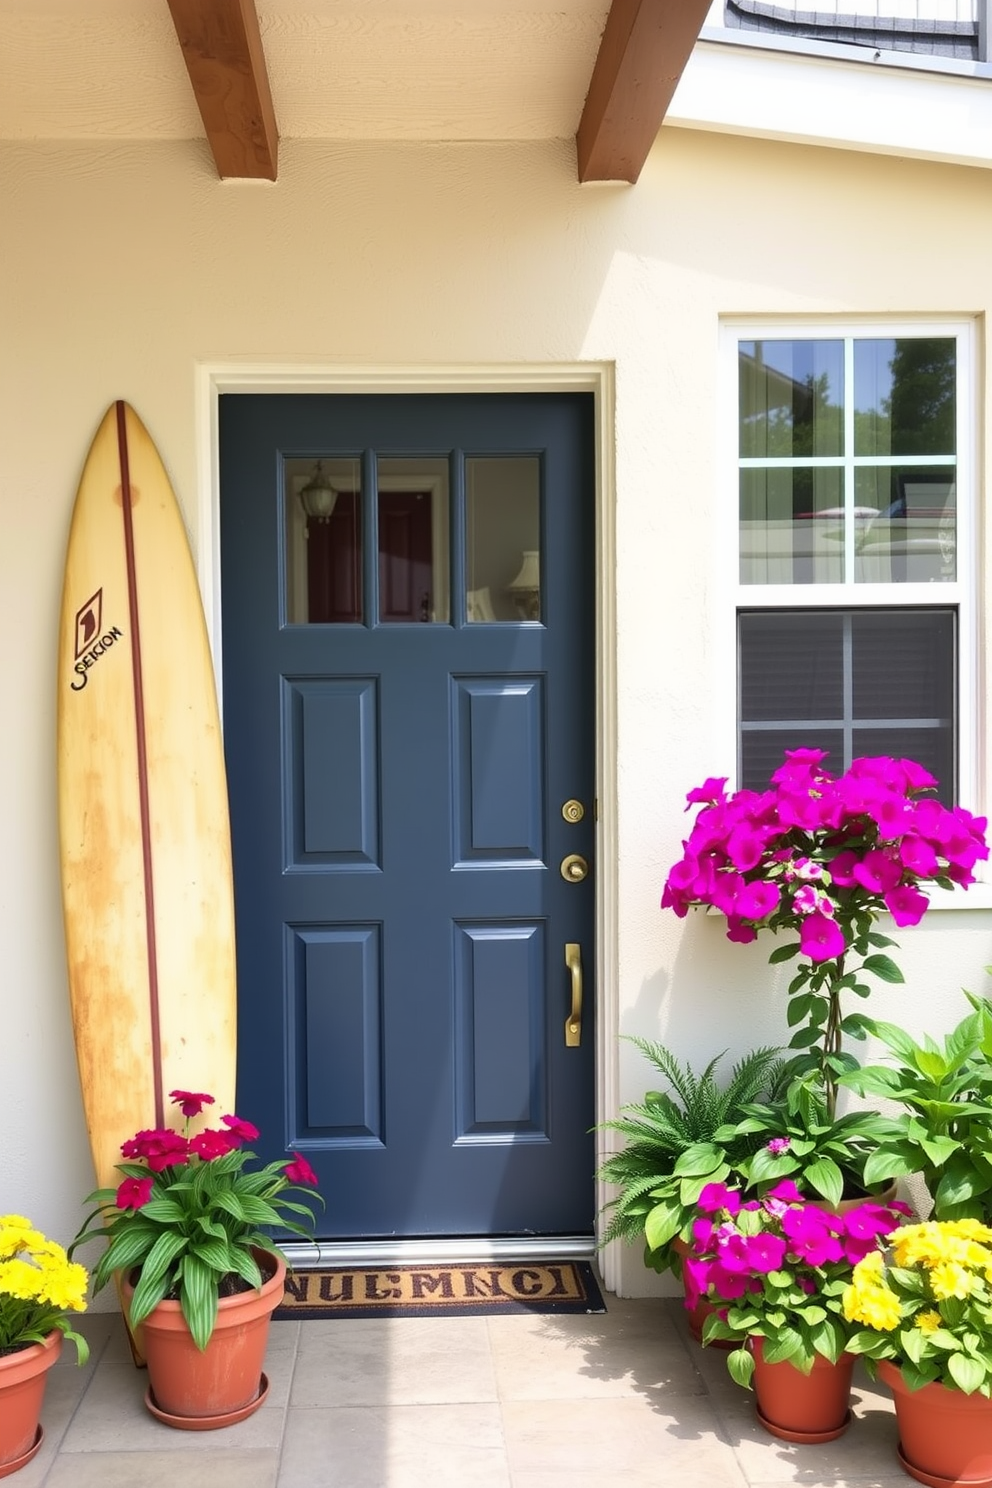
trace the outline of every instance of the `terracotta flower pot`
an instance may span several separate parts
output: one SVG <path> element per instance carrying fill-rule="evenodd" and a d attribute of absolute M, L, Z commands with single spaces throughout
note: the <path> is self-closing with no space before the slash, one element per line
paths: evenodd
<path fill-rule="evenodd" d="M 283 1299 L 286 1263 L 272 1252 L 253 1251 L 266 1280 L 260 1291 L 248 1290 L 219 1300 L 216 1324 L 206 1349 L 200 1352 L 193 1341 L 178 1301 L 161 1301 L 141 1325 L 142 1348 L 148 1364 L 149 1382 L 146 1404 L 150 1412 L 165 1423 L 187 1430 L 213 1429 L 245 1419 L 263 1404 L 269 1385 L 262 1371 L 272 1313 Z M 133 1288 L 128 1280 L 122 1287 L 129 1306 Z"/>
<path fill-rule="evenodd" d="M 41 1344 L 33 1344 L 24 1349 L 0 1356 L 0 1477 L 8 1476 L 30 1461 L 39 1449 L 43 1435 L 40 1423 L 40 1414 L 47 1381 L 47 1372 L 58 1359 L 62 1345 L 62 1333 L 54 1329 Z"/>
<path fill-rule="evenodd" d="M 978 1393 L 970 1395 L 937 1383 L 928 1384 L 915 1391 L 908 1388 L 898 1367 L 888 1359 L 878 1362 L 878 1374 L 893 1392 L 900 1441 L 898 1455 L 903 1468 L 911 1477 L 933 1488 L 947 1488 L 960 1484 L 973 1488 L 992 1488 L 992 1400 Z"/>
<path fill-rule="evenodd" d="M 843 1353 L 835 1365 L 817 1354 L 811 1372 L 808 1376 L 789 1362 L 766 1364 L 763 1355 L 763 1338 L 753 1337 L 750 1341 L 755 1367 L 753 1381 L 758 1416 L 761 1423 L 772 1435 L 791 1442 L 811 1444 L 833 1440 L 843 1434 L 850 1422 L 850 1396 L 854 1357 Z"/>

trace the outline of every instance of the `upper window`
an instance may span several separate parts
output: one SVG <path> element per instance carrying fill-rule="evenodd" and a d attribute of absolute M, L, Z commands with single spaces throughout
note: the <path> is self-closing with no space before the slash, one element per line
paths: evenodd
<path fill-rule="evenodd" d="M 768 33 L 803 41 L 841 43 L 875 49 L 950 57 L 974 62 L 985 58 L 981 8 L 986 0 L 828 0 L 818 3 L 771 4 L 766 0 L 725 0 L 722 24 L 731 29 Z"/>
<path fill-rule="evenodd" d="M 808 745 L 829 749 L 828 767 L 840 772 L 858 755 L 887 754 L 916 759 L 937 775 L 945 801 L 956 800 L 973 773 L 974 613 L 968 406 L 972 353 L 968 326 L 898 326 L 839 333 L 735 333 L 738 497 L 737 598 L 739 779 L 745 787 L 762 789 L 787 748 Z"/>

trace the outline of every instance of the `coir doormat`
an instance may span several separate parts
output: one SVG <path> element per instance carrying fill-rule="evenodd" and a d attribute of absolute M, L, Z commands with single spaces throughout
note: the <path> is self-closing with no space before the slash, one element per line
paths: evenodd
<path fill-rule="evenodd" d="M 342 1267 L 294 1272 L 287 1277 L 284 1300 L 273 1316 L 277 1319 L 329 1319 L 343 1317 L 473 1315 L 522 1312 L 541 1313 L 605 1313 L 606 1307 L 590 1263 L 570 1260 L 551 1262 L 515 1261 L 422 1265 L 404 1264 L 374 1268 Z"/>

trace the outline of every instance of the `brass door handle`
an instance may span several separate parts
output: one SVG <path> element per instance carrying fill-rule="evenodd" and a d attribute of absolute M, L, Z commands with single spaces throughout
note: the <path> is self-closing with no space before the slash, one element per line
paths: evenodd
<path fill-rule="evenodd" d="M 588 863 L 582 855 L 573 853 L 566 856 L 560 864 L 560 874 L 567 882 L 574 883 L 582 882 L 588 874 Z"/>
<path fill-rule="evenodd" d="M 579 1047 L 581 1042 L 582 1007 L 583 1001 L 583 980 L 581 958 L 581 947 L 579 943 L 565 943 L 565 964 L 571 974 L 571 1009 L 565 1024 L 565 1047 Z"/>

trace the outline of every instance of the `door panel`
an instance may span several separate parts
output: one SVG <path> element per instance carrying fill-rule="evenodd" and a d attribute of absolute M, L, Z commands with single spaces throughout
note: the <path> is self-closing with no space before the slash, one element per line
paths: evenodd
<path fill-rule="evenodd" d="M 591 1233 L 593 1226 L 593 878 L 568 884 L 558 870 L 566 853 L 593 854 L 593 566 L 592 409 L 588 395 L 236 395 L 221 397 L 222 569 L 226 745 L 234 848 L 239 970 L 239 1110 L 261 1127 L 264 1156 L 302 1150 L 320 1174 L 326 1237 Z M 564 1045 L 573 982 L 563 960 L 566 942 L 580 943 L 588 992 L 581 1045 Z M 341 490 L 330 519 L 305 518 L 295 495 L 316 460 Z M 578 824 L 561 815 L 569 797 L 586 806 Z"/>

